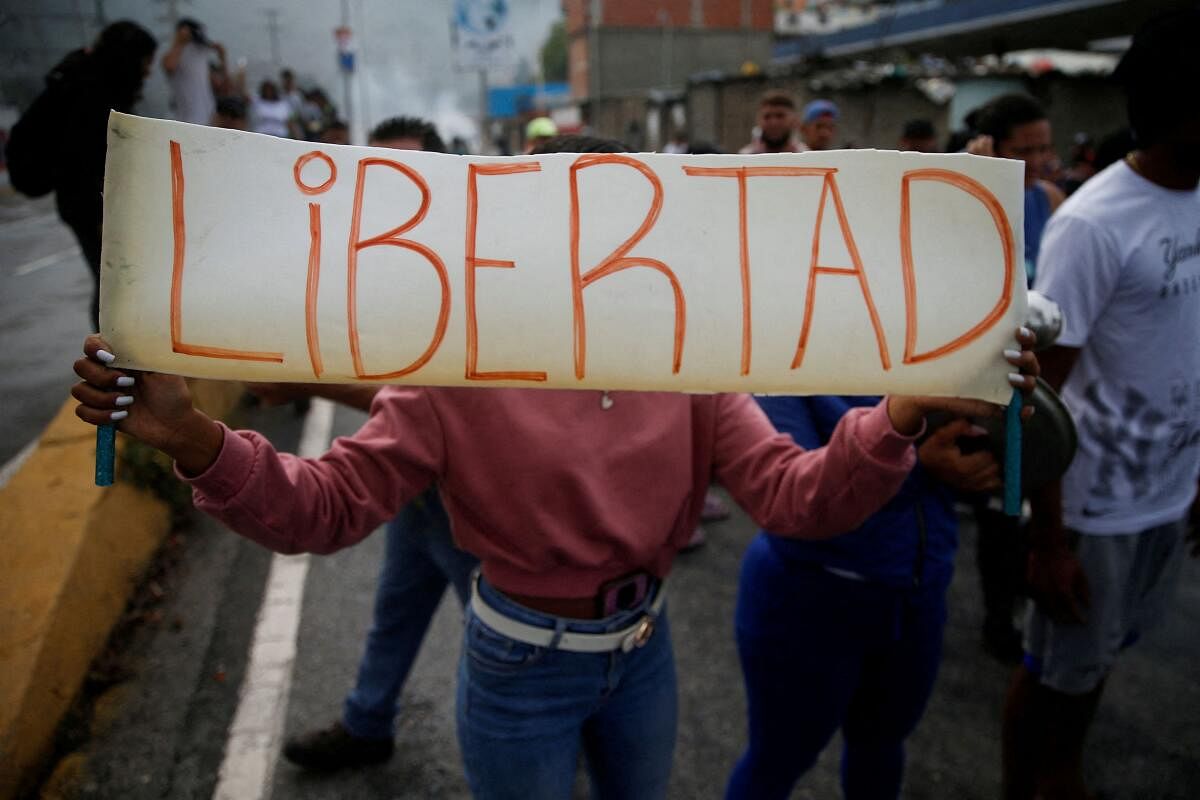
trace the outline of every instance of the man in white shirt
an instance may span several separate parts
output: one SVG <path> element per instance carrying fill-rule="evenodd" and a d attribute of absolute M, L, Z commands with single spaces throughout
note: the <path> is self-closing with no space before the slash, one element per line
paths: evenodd
<path fill-rule="evenodd" d="M 167 75 L 171 91 L 171 104 L 177 120 L 206 126 L 211 123 L 216 109 L 216 103 L 212 83 L 212 69 L 214 56 L 218 61 L 217 65 L 220 71 L 224 72 L 224 51 L 221 46 L 208 40 L 202 26 L 194 20 L 185 18 L 179 21 L 171 48 L 164 55 L 160 63 Z"/>
<path fill-rule="evenodd" d="M 1178 95 L 1178 86 L 1200 85 L 1200 66 L 1191 52 L 1200 36 L 1200 9 L 1164 16 L 1142 28 L 1118 68 L 1138 149 L 1085 183 L 1049 221 L 1042 242 L 1035 287 L 1063 307 L 1064 329 L 1057 345 L 1042 356 L 1043 375 L 1062 395 L 1079 427 L 1079 451 L 1063 480 L 1035 497 L 1029 577 L 1031 605 L 1025 638 L 1025 657 L 1010 688 L 1004 723 L 1004 794 L 1005 798 L 1088 799 L 1081 768 L 1084 742 L 1108 675 L 1120 650 L 1132 644 L 1163 612 L 1182 561 L 1200 465 L 1200 106 Z"/>

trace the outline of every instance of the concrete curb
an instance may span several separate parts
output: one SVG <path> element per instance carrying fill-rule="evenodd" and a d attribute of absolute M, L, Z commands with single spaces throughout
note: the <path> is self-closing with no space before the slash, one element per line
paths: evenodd
<path fill-rule="evenodd" d="M 95 429 L 74 417 L 74 400 L 66 402 L 41 436 L 35 449 L 0 493 L 0 677 L 0 800 L 7 800 L 24 790 L 49 753 L 56 728 L 73 701 L 95 656 L 99 653 L 145 569 L 170 528 L 169 508 L 147 491 L 119 481 L 106 491 L 93 485 Z M 194 381 L 191 386 L 197 406 L 215 418 L 227 418 L 242 394 L 242 384 Z"/>

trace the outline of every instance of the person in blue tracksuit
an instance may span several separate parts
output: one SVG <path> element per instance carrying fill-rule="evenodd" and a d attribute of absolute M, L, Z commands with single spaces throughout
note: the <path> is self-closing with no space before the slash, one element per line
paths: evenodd
<path fill-rule="evenodd" d="M 904 741 L 918 723 L 931 692 L 940 660 L 946 611 L 945 593 L 952 577 L 958 525 L 953 508 L 955 490 L 978 491 L 999 486 L 999 466 L 988 452 L 964 453 L 959 446 L 964 438 L 983 434 L 967 420 L 954 420 L 928 436 L 918 449 L 918 462 L 895 498 L 855 531 L 821 541 L 799 541 L 760 530 L 743 559 L 736 614 L 736 633 L 748 702 L 749 744 L 730 777 L 727 798 L 788 798 L 797 779 L 808 770 L 839 727 L 843 732 L 842 783 L 846 798 L 893 798 L 899 796 L 904 762 Z M 878 403 L 878 397 L 762 397 L 758 401 L 777 428 L 808 449 L 824 445 L 841 417 L 853 407 Z"/>

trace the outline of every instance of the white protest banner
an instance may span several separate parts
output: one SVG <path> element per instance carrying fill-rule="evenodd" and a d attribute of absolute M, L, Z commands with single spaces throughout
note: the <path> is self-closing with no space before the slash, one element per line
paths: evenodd
<path fill-rule="evenodd" d="M 1026 311 L 1022 260 L 1022 164 L 970 156 L 854 151 L 756 156 L 698 156 L 599 154 L 488 158 L 307 143 L 114 113 L 109 124 L 100 327 L 125 367 L 225 379 L 698 391 L 741 391 L 807 394 L 933 394 L 1007 401 L 1009 366 L 1002 357 Z"/>

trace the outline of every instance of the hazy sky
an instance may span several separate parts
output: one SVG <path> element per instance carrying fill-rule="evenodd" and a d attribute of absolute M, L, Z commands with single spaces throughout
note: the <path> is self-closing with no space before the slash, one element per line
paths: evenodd
<path fill-rule="evenodd" d="M 452 58 L 449 21 L 454 0 L 350 0 L 351 23 L 360 57 L 354 101 L 365 111 L 367 127 L 389 116 L 403 113 L 433 118 L 445 137 L 472 134 L 478 107 L 478 73 L 456 73 Z M 232 63 L 246 58 L 250 87 L 272 73 L 267 9 L 277 9 L 281 60 L 301 77 L 321 84 L 340 107 L 343 101 L 342 77 L 337 69 L 333 31 L 341 21 L 342 0 L 178 0 L 179 12 L 205 23 L 211 38 L 224 44 Z M 550 26 L 561 14 L 561 0 L 509 0 L 518 53 L 536 65 L 537 52 Z M 131 18 L 145 25 L 165 42 L 169 34 L 165 0 L 103 0 L 108 19 Z M 158 69 L 146 92 L 146 113 L 165 114 L 165 84 Z M 493 85 L 507 82 L 513 76 L 497 73 L 491 77 Z"/>

